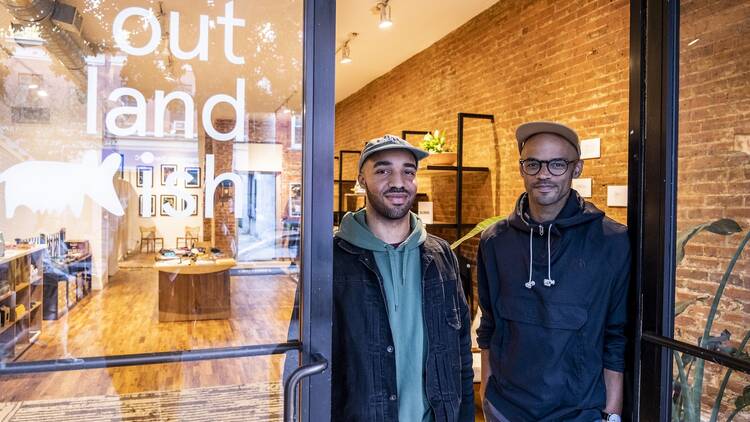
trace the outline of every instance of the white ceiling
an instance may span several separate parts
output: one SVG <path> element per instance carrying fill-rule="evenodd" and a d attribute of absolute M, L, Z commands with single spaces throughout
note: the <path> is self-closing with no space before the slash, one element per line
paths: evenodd
<path fill-rule="evenodd" d="M 497 2 L 497 0 L 390 0 L 393 26 L 385 30 L 378 28 L 379 16 L 375 10 L 377 0 L 338 0 L 337 5 L 337 23 L 336 36 L 337 48 L 341 46 L 349 34 L 355 31 L 359 34 L 350 44 L 352 63 L 344 64 L 339 63 L 341 55 L 337 55 L 336 76 L 336 102 L 343 100 L 372 81 L 436 42 Z"/>

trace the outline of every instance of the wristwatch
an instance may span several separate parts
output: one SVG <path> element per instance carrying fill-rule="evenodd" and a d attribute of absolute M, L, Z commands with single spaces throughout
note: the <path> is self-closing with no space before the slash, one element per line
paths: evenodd
<path fill-rule="evenodd" d="M 621 422 L 621 418 L 620 415 L 607 413 L 605 411 L 601 411 L 601 417 L 603 421 L 610 422 Z"/>

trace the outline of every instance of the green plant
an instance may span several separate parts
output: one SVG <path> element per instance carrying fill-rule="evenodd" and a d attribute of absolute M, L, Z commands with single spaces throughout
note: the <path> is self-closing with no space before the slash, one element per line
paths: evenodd
<path fill-rule="evenodd" d="M 701 400 L 705 370 L 705 360 L 673 352 L 677 372 L 674 382 L 674 392 L 672 402 L 672 420 L 676 422 L 699 422 L 701 414 Z M 698 338 L 698 346 L 711 350 L 720 351 L 742 359 L 750 359 L 744 349 L 750 339 L 750 330 L 746 334 L 737 349 L 727 346 L 732 333 L 725 329 L 717 336 L 712 336 L 711 331 L 719 304 L 735 266 L 750 238 L 750 231 L 748 231 L 738 246 L 723 274 L 713 298 L 702 336 Z M 685 246 L 693 237 L 703 231 L 726 236 L 741 232 L 741 228 L 735 221 L 728 219 L 722 219 L 695 226 L 677 235 L 676 261 L 679 266 L 685 255 Z M 733 371 L 727 368 L 714 401 L 710 421 L 716 422 L 727 383 Z M 735 400 L 735 408 L 726 421 L 730 422 L 743 408 L 750 406 L 750 386 L 746 386 L 742 395 Z M 695 303 L 706 299 L 701 297 L 675 304 L 675 316 L 679 315 Z M 690 371 L 695 372 L 690 380 Z"/>
<path fill-rule="evenodd" d="M 440 130 L 435 130 L 434 132 L 426 134 L 423 139 L 420 145 L 421 148 L 431 153 L 437 153 L 450 152 L 451 150 L 450 146 L 446 145 L 445 132 L 441 132 Z"/>
<path fill-rule="evenodd" d="M 672 421 L 677 422 L 700 422 L 701 401 L 705 368 L 705 362 L 690 355 L 675 352 L 673 354 L 677 370 L 674 382 L 674 392 L 672 400 Z M 732 348 L 727 345 L 732 333 L 725 330 L 717 336 L 710 335 L 720 300 L 736 264 L 750 239 L 750 231 L 748 231 L 738 246 L 723 274 L 713 298 L 703 334 L 698 340 L 698 345 L 706 349 L 721 351 L 742 359 L 750 360 L 750 355 L 744 350 L 750 339 L 750 330 L 746 333 L 738 348 Z M 742 229 L 736 221 L 729 219 L 721 219 L 715 221 L 698 225 L 678 234 L 676 241 L 676 264 L 680 265 L 685 255 L 685 247 L 690 240 L 703 231 L 724 236 L 740 233 Z M 464 236 L 451 245 L 451 249 L 455 249 L 465 241 L 477 235 L 495 223 L 505 218 L 500 216 L 495 216 L 482 221 Z M 727 368 L 714 401 L 710 422 L 716 422 L 719 410 L 732 370 Z M 744 388 L 742 395 L 735 400 L 735 407 L 726 422 L 731 422 L 734 417 L 745 408 L 750 407 L 750 384 Z M 707 300 L 710 296 L 705 295 L 676 303 L 674 309 L 675 318 L 695 303 Z M 695 370 L 691 382 L 690 373 Z"/>

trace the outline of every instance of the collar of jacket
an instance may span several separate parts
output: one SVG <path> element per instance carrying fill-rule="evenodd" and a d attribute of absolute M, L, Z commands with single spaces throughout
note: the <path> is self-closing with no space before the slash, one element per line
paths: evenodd
<path fill-rule="evenodd" d="M 436 255 L 444 253 L 438 242 L 429 234 L 420 247 L 420 253 L 422 264 L 423 279 L 426 271 Z M 336 237 L 335 240 L 336 244 L 344 251 L 351 254 L 360 256 L 360 260 L 369 266 L 372 261 L 369 257 L 372 256 L 372 252 L 354 245 L 341 238 Z"/>
<path fill-rule="evenodd" d="M 509 224 L 519 230 L 525 232 L 532 231 L 541 236 L 548 230 L 555 236 L 561 236 L 561 228 L 577 225 L 602 216 L 604 214 L 591 204 L 586 202 L 575 190 L 571 189 L 569 197 L 561 213 L 570 212 L 570 203 L 574 203 L 576 211 L 571 215 L 559 216 L 553 221 L 542 223 L 537 223 L 532 221 L 526 210 L 526 205 L 528 201 L 528 195 L 525 191 L 518 199 L 515 208 L 508 218 Z M 538 228 L 544 226 L 544 231 L 539 231 Z"/>

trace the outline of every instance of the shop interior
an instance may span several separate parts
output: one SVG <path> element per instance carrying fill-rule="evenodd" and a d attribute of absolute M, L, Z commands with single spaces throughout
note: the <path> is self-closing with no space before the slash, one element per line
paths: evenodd
<path fill-rule="evenodd" d="M 164 31 L 149 54 L 124 54 L 111 31 L 124 7 L 113 1 L 64 0 L 80 20 L 53 20 L 71 42 L 56 50 L 49 28 L 25 25 L 14 10 L 0 5 L 0 228 L 6 245 L 0 259 L 0 356 L 3 363 L 160 352 L 284 342 L 298 332 L 292 315 L 298 283 L 302 202 L 302 2 L 235 2 L 232 13 L 246 22 L 236 27 L 233 51 L 223 51 L 222 32 L 229 27 L 225 2 L 206 1 L 195 7 L 173 0 L 148 3 L 154 19 L 165 29 L 179 11 L 181 47 L 166 48 L 176 30 Z M 359 153 L 366 141 L 389 132 L 432 151 L 418 171 L 419 194 L 414 208 L 431 233 L 457 244 L 462 281 L 476 326 L 478 319 L 476 272 L 477 236 L 461 239 L 482 220 L 510 214 L 523 188 L 513 130 L 531 120 L 560 120 L 579 132 L 585 166 L 573 188 L 616 221 L 627 224 L 630 4 L 625 1 L 374 1 L 338 1 L 336 39 L 336 93 L 333 224 L 365 204 L 365 193 L 356 182 Z M 681 56 L 684 62 L 680 164 L 679 224 L 683 230 L 710 219 L 731 218 L 748 226 L 748 189 L 737 206 L 729 204 L 733 185 L 748 184 L 747 104 L 750 7 L 740 2 L 718 10 L 705 1 L 683 2 Z M 190 413 L 191 397 L 211 393 L 219 403 L 228 385 L 243 389 L 273 417 L 279 417 L 284 355 L 87 370 L 84 375 L 61 372 L 0 377 L 3 402 L 51 400 L 63 408 L 91 396 L 142 399 L 153 391 L 180 392 L 168 398 Z M 703 233 L 692 242 L 680 267 L 675 337 L 692 342 L 699 337 L 725 253 L 737 240 Z M 747 275 L 736 276 L 717 326 L 737 334 L 730 341 L 734 348 L 749 324 Z M 148 19 L 135 16 L 120 24 L 132 45 L 150 45 Z M 746 374 L 735 374 L 726 391 L 720 414 L 727 414 L 750 380 Z M 212 31 L 203 60 L 198 49 L 190 60 L 179 58 L 200 39 L 203 15 Z M 101 409 L 116 416 L 137 413 L 119 402 Z M 724 373 L 717 366 L 705 375 L 714 392 Z M 86 50 L 88 73 L 68 63 Z M 703 141 L 716 147 L 714 158 L 702 156 Z M 715 102 L 724 112 L 710 110 Z"/>

